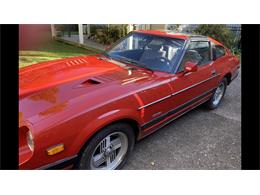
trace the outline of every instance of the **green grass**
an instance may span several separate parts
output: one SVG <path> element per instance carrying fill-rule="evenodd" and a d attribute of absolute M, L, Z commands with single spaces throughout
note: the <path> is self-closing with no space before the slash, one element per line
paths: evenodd
<path fill-rule="evenodd" d="M 51 60 L 64 58 L 77 56 L 84 55 L 96 54 L 97 52 L 90 50 L 78 47 L 64 43 L 56 41 L 50 41 L 40 48 L 37 48 L 33 50 L 25 50 L 19 51 L 19 68 L 31 65 L 37 63 Z"/>

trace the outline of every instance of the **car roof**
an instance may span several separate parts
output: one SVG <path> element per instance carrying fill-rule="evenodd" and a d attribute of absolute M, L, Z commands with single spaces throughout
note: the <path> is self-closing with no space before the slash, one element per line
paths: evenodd
<path fill-rule="evenodd" d="M 200 35 L 196 34 L 186 33 L 178 33 L 173 31 L 165 30 L 134 30 L 134 32 L 137 32 L 147 34 L 161 36 L 173 38 L 175 38 L 194 41 L 196 40 L 205 41 L 211 41 L 215 43 L 216 44 L 223 46 L 222 44 L 215 40 L 207 36 Z"/>
<path fill-rule="evenodd" d="M 147 34 L 161 36 L 173 38 L 186 39 L 184 40 L 189 39 L 189 36 L 186 34 L 182 33 L 178 33 L 174 32 L 176 33 L 170 31 L 156 30 L 136 30 L 133 32 L 137 32 Z"/>

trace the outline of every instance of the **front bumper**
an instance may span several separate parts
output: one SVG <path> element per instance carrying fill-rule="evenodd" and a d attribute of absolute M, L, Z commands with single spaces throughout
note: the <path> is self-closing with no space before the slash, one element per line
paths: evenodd
<path fill-rule="evenodd" d="M 37 168 L 37 169 L 42 170 L 42 169 L 47 170 L 53 170 L 66 169 L 67 167 L 71 167 L 75 166 L 76 162 L 77 162 L 77 158 L 78 156 L 77 155 L 63 159 L 60 160 L 50 164 Z"/>

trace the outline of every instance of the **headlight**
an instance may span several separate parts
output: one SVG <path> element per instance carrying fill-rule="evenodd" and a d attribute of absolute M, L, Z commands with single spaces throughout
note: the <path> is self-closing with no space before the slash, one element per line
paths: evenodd
<path fill-rule="evenodd" d="M 34 144 L 33 137 L 31 131 L 28 131 L 27 134 L 27 142 L 28 146 L 32 152 L 34 149 Z"/>

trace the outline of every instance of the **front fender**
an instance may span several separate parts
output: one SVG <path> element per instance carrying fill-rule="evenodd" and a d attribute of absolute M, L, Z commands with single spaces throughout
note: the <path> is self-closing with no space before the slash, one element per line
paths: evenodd
<path fill-rule="evenodd" d="M 134 121 L 139 125 L 141 124 L 141 120 L 140 113 L 138 110 L 134 111 L 134 110 L 129 108 L 126 108 L 122 109 L 117 109 L 106 112 L 101 115 L 86 125 L 80 132 L 74 140 L 72 144 L 71 143 L 71 148 L 73 149 L 72 153 L 79 153 L 79 152 L 86 142 L 95 134 L 101 130 L 106 126 L 112 123 L 122 120 L 126 119 L 130 120 L 129 119 Z"/>

